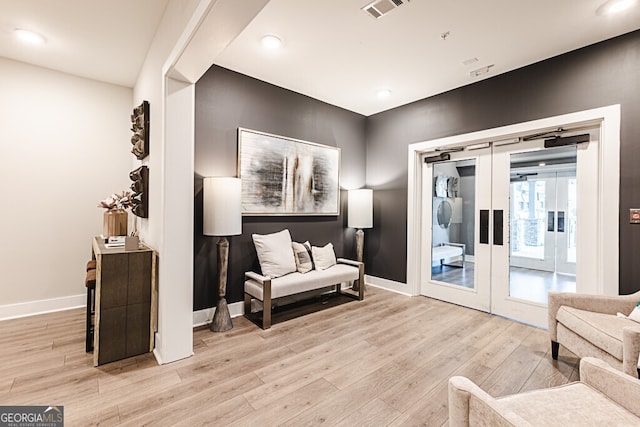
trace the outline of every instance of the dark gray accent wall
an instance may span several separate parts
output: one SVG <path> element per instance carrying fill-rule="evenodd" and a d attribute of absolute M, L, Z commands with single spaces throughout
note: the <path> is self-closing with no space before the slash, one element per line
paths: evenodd
<path fill-rule="evenodd" d="M 321 144 L 339 147 L 341 151 L 341 188 L 346 189 L 363 187 L 365 182 L 365 117 L 357 114 L 217 66 L 212 66 L 196 85 L 195 119 L 194 238 L 194 311 L 211 307 L 217 302 L 216 237 L 202 236 L 202 176 L 236 176 L 237 164 L 237 128 L 241 127 Z M 303 242 L 309 240 L 313 245 L 320 246 L 332 242 L 337 256 L 354 257 L 354 230 L 346 229 L 346 191 L 341 191 L 341 216 L 293 217 L 243 217 L 243 235 L 231 237 L 227 291 L 227 302 L 232 303 L 242 301 L 244 272 L 249 270 L 260 271 L 251 237 L 252 233 L 265 234 L 288 228 L 294 240 Z"/>
<path fill-rule="evenodd" d="M 640 263 L 633 258 L 640 250 L 640 226 L 628 224 L 628 209 L 640 206 L 640 92 L 640 30 L 584 48 L 464 87 L 368 117 L 366 134 L 367 150 L 367 185 L 374 190 L 375 227 L 367 233 L 367 254 L 368 274 L 406 283 L 407 152 L 408 144 L 615 104 L 621 104 L 621 138 L 620 259 L 610 259 L 620 263 L 620 294 L 626 294 L 640 289 Z"/>

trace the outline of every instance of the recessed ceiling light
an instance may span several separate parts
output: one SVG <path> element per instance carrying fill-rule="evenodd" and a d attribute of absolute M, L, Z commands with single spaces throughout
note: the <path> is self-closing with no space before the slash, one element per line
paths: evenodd
<path fill-rule="evenodd" d="M 541 162 L 537 165 L 540 167 L 546 166 L 546 163 L 542 162 Z"/>
<path fill-rule="evenodd" d="M 24 43 L 35 45 L 43 45 L 46 41 L 45 37 L 35 32 L 28 30 L 17 28 L 13 30 L 16 37 Z"/>
<path fill-rule="evenodd" d="M 389 89 L 379 89 L 377 93 L 377 97 L 380 99 L 384 99 L 389 97 L 391 94 L 391 90 Z"/>
<path fill-rule="evenodd" d="M 268 49 L 277 49 L 281 47 L 282 45 L 282 40 L 278 37 L 274 35 L 266 35 L 262 37 L 261 42 L 263 46 L 264 47 Z"/>
<path fill-rule="evenodd" d="M 597 9 L 596 14 L 601 15 L 610 15 L 618 13 L 628 9 L 632 7 L 636 2 L 636 0 L 609 0 L 604 3 Z"/>

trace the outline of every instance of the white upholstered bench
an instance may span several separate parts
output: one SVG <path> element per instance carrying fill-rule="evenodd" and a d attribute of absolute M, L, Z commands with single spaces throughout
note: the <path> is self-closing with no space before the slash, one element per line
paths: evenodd
<path fill-rule="evenodd" d="M 323 270 L 313 270 L 306 273 L 293 272 L 273 279 L 253 272 L 245 272 L 244 295 L 244 309 L 247 316 L 251 314 L 251 299 L 255 298 L 263 303 L 262 328 L 267 330 L 271 325 L 271 316 L 272 300 L 304 292 L 332 286 L 336 287 L 336 293 L 341 294 L 341 283 L 353 281 L 358 283 L 358 295 L 343 294 L 363 301 L 364 298 L 364 263 L 338 257 L 337 264 Z"/>
<path fill-rule="evenodd" d="M 461 243 L 442 243 L 438 246 L 432 247 L 432 261 L 440 260 L 440 265 L 444 265 L 444 260 L 447 259 L 461 256 L 462 260 L 462 266 L 450 265 L 451 266 L 464 268 L 466 245 Z"/>

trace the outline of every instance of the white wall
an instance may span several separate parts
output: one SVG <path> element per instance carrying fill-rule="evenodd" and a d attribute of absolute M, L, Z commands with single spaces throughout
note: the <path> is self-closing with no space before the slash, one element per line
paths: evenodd
<path fill-rule="evenodd" d="M 102 232 L 102 209 L 95 207 L 100 200 L 112 193 L 129 188 L 128 172 L 132 169 L 130 114 L 132 104 L 132 89 L 77 77 L 22 63 L 0 58 L 0 210 L 0 319 L 84 304 L 84 265 L 90 257 L 91 237 Z"/>
<path fill-rule="evenodd" d="M 188 96 L 189 100 L 183 101 L 181 95 L 175 109 L 167 108 L 167 99 L 171 91 L 165 88 L 165 69 L 179 40 L 183 34 L 197 7 L 209 0 L 170 0 L 157 31 L 134 89 L 135 104 L 147 99 L 150 104 L 150 154 L 143 162 L 149 166 L 149 219 L 139 221 L 142 239 L 159 251 L 158 299 L 158 324 L 154 354 L 160 363 L 166 363 L 191 356 L 193 351 L 192 331 L 193 319 L 193 245 L 192 241 L 193 203 L 193 92 Z M 187 113 L 187 126 L 170 126 L 167 121 L 168 112 L 181 116 L 182 111 Z M 174 198 L 166 189 L 177 186 L 182 197 Z M 184 143 L 174 143 L 167 147 L 166 133 Z"/>
<path fill-rule="evenodd" d="M 134 89 L 134 104 L 148 99 L 151 108 L 150 121 L 150 156 L 143 161 L 149 165 L 150 180 L 149 191 L 149 219 L 139 221 L 142 238 L 159 252 L 158 293 L 158 328 L 154 352 L 159 362 L 166 363 L 190 356 L 193 350 L 192 340 L 193 310 L 193 181 L 194 119 L 195 91 L 193 85 L 212 63 L 214 57 L 230 43 L 266 4 L 268 0 L 170 0 L 157 31 Z"/>
<path fill-rule="evenodd" d="M 141 234 L 146 243 L 160 251 L 162 241 L 161 234 L 162 224 L 161 220 L 163 195 L 162 186 L 163 161 L 164 107 L 164 81 L 163 68 L 188 22 L 201 0 L 170 0 L 149 50 L 133 91 L 134 104 L 138 106 L 144 99 L 150 102 L 150 155 L 142 161 L 149 166 L 149 218 L 138 220 Z"/>

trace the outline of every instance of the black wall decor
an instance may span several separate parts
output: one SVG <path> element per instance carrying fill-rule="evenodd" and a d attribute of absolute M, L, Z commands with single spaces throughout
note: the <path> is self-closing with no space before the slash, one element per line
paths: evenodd
<path fill-rule="evenodd" d="M 131 152 L 140 160 L 146 157 L 149 153 L 149 121 L 150 107 L 148 101 L 143 101 L 143 103 L 133 109 L 133 112 L 131 116 L 132 125 L 131 129 L 133 133 L 131 140 L 133 147 Z"/>
<path fill-rule="evenodd" d="M 133 205 L 131 211 L 137 216 L 143 218 L 148 218 L 148 194 L 149 172 L 148 167 L 144 165 L 130 172 L 129 176 L 132 181 L 131 188 L 133 193 L 131 197 Z"/>

